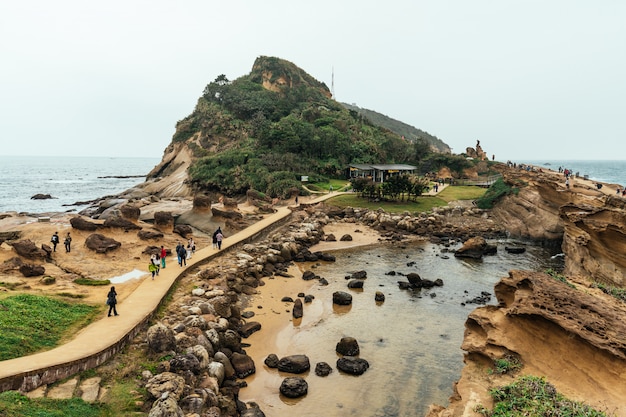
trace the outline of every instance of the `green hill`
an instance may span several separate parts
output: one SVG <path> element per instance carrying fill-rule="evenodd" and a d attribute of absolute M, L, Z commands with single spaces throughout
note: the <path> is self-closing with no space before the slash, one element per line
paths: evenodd
<path fill-rule="evenodd" d="M 344 103 L 340 103 L 346 108 L 357 112 L 370 120 L 373 124 L 387 129 L 413 142 L 422 139 L 426 140 L 430 145 L 432 150 L 436 152 L 451 153 L 451 148 L 440 139 L 424 131 L 375 111 L 361 108 L 355 105 Z"/>
<path fill-rule="evenodd" d="M 221 192 L 227 195 L 236 195 L 244 193 L 251 188 L 273 196 L 283 197 L 300 188 L 300 176 L 308 175 L 311 181 L 333 177 L 344 177 L 349 163 L 402 163 L 420 165 L 435 155 L 425 137 L 415 137 L 413 133 L 401 134 L 380 126 L 359 112 L 345 107 L 332 99 L 329 88 L 292 63 L 278 58 L 261 56 L 254 63 L 251 72 L 232 81 L 222 74 L 206 86 L 192 114 L 177 123 L 173 145 L 182 143 L 192 150 L 195 160 L 189 171 L 190 181 L 196 190 Z M 435 158 L 439 165 L 442 158 Z"/>

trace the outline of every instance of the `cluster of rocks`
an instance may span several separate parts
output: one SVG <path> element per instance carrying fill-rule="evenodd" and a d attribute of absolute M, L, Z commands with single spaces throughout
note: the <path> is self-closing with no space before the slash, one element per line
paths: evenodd
<path fill-rule="evenodd" d="M 395 241 L 404 239 L 408 235 L 428 236 L 434 243 L 440 243 L 452 239 L 466 240 L 477 235 L 487 238 L 506 238 L 506 231 L 496 222 L 491 219 L 488 211 L 476 207 L 450 206 L 437 207 L 428 212 L 416 213 L 391 214 L 381 209 L 375 210 L 348 207 L 340 209 L 336 208 L 329 208 L 326 213 L 332 220 L 361 223 L 378 231 L 384 239 Z"/>
<path fill-rule="evenodd" d="M 369 361 L 358 357 L 360 350 L 357 339 L 350 337 L 344 337 L 336 344 L 336 353 L 342 356 L 337 359 L 336 367 L 341 371 L 353 375 L 362 375 L 369 367 Z M 301 374 L 307 372 L 311 367 L 309 357 L 303 354 L 290 355 L 279 359 L 276 354 L 271 354 L 263 361 L 268 368 L 277 369 L 282 372 L 293 374 Z M 289 398 L 298 398 L 308 393 L 308 384 L 305 379 L 299 376 L 290 376 L 283 379 L 279 389 L 280 393 Z M 315 367 L 315 374 L 320 377 L 324 377 L 333 372 L 333 368 L 326 362 L 318 362 Z"/>

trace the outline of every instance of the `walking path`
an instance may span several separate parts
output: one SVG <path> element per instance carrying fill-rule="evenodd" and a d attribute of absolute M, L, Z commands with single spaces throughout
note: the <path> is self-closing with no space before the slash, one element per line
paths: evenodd
<path fill-rule="evenodd" d="M 291 212 L 290 207 L 280 207 L 275 213 L 224 240 L 221 251 L 208 247 L 196 251 L 192 259 L 187 260 L 187 267 L 179 267 L 176 262 L 170 262 L 168 267 L 161 270 L 159 276 L 154 279 L 145 278 L 132 293 L 116 305 L 120 316 L 106 317 L 94 322 L 78 332 L 72 340 L 53 349 L 35 354 L 0 362 L 0 392 L 11 390 L 30 391 L 44 384 L 50 384 L 78 373 L 100 365 L 117 353 L 144 328 L 162 302 L 172 285 L 189 270 L 204 263 L 232 247 L 248 240 L 264 229 L 288 217 Z M 314 204 L 343 193 L 339 192 L 331 192 L 316 197 L 302 204 Z M 436 194 L 432 188 L 427 194 L 432 195 Z M 438 187 L 440 192 L 446 185 Z"/>

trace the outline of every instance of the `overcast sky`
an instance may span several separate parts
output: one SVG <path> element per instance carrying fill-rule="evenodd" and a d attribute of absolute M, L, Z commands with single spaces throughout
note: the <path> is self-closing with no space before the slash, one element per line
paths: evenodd
<path fill-rule="evenodd" d="M 138 156 L 161 157 L 174 132 L 176 122 L 190 114 L 205 86 L 222 73 L 232 80 L 249 73 L 256 57 L 263 55 L 287 59 L 331 87 L 333 70 L 335 99 L 388 115 L 439 137 L 458 154 L 479 140 L 484 150 L 498 160 L 563 159 L 626 159 L 626 2 L 621 0 L 590 1 L 572 0 L 430 0 L 351 0 L 283 1 L 135 0 L 94 2 L 81 0 L 0 1 L 0 155 L 95 156 Z"/>

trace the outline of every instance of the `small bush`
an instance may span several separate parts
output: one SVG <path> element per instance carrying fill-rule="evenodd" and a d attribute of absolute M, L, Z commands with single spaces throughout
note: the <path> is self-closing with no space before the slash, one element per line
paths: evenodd
<path fill-rule="evenodd" d="M 512 417 L 535 416 L 557 416 L 580 417 L 606 417 L 606 413 L 600 412 L 585 404 L 569 400 L 557 392 L 554 386 L 546 382 L 544 378 L 529 376 L 520 377 L 516 382 L 506 386 L 492 389 L 490 393 L 494 401 L 494 408 L 490 411 L 482 406 L 475 407 L 475 411 L 489 417 Z"/>
<path fill-rule="evenodd" d="M 505 196 L 512 194 L 516 194 L 519 192 L 519 188 L 514 188 L 505 183 L 503 179 L 501 177 L 492 184 L 484 195 L 480 198 L 476 200 L 476 204 L 479 208 L 484 209 L 492 209 L 495 203 Z"/>
<path fill-rule="evenodd" d="M 518 371 L 522 368 L 522 364 L 518 358 L 512 355 L 508 355 L 502 358 L 494 360 L 494 369 L 491 371 L 496 374 L 504 374 L 513 373 Z"/>

